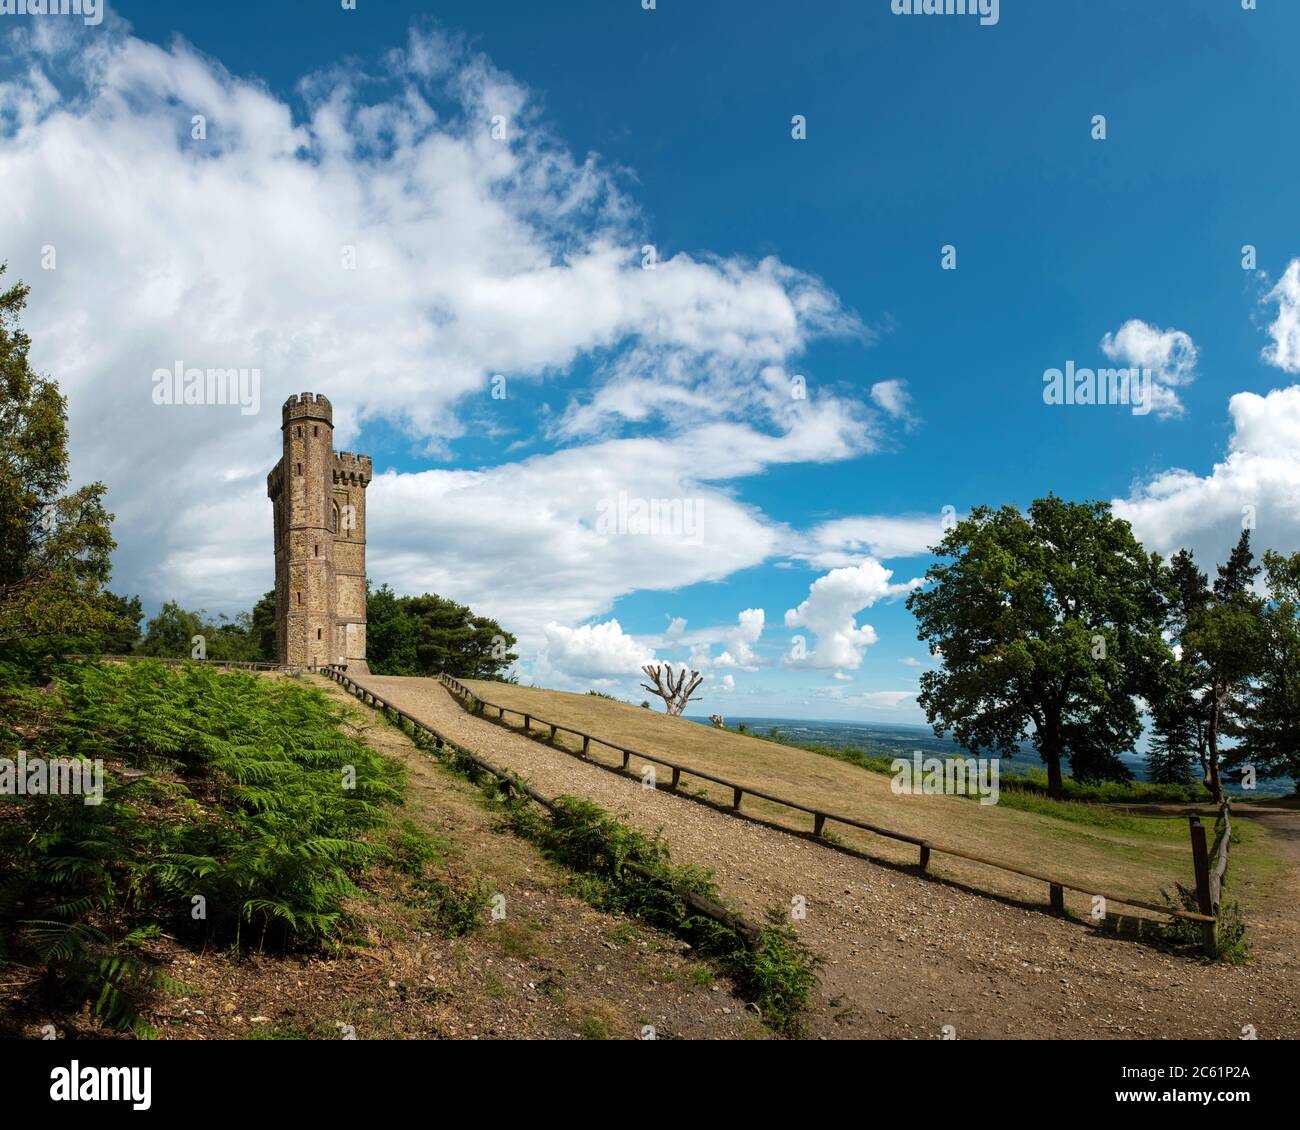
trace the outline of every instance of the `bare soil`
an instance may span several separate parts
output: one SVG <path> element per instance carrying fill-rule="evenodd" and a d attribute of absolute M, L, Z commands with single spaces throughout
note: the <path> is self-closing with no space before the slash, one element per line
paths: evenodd
<path fill-rule="evenodd" d="M 724 894 L 751 918 L 761 919 L 767 907 L 783 908 L 802 937 L 826 962 L 809 1025 L 810 1035 L 828 1038 L 940 1038 L 949 1024 L 958 1038 L 1239 1038 L 1248 1024 L 1263 1038 L 1300 1037 L 1300 929 L 1296 923 L 1300 870 L 1291 862 L 1266 913 L 1250 919 L 1251 958 L 1244 966 L 1204 962 L 1190 949 L 1160 943 L 1148 921 L 1141 937 L 918 876 L 903 868 L 849 856 L 771 828 L 745 822 L 663 791 L 651 790 L 488 719 L 468 715 L 435 679 L 362 676 L 365 686 L 469 748 L 519 773 L 545 794 L 585 796 L 647 832 L 663 831 L 675 862 L 711 867 Z"/>

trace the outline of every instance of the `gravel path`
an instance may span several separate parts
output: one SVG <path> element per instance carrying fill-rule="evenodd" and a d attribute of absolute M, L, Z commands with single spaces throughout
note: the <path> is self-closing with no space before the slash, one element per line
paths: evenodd
<path fill-rule="evenodd" d="M 1253 1025 L 1260 1038 L 1300 1038 L 1300 969 L 1294 908 L 1251 924 L 1255 957 L 1245 966 L 1210 965 L 1035 911 L 1028 911 L 857 859 L 774 830 L 732 818 L 588 764 L 464 711 L 435 679 L 362 676 L 364 686 L 495 763 L 519 773 L 545 794 L 584 796 L 648 833 L 662 829 L 674 861 L 711 868 L 721 889 L 750 917 L 761 921 L 768 906 L 789 910 L 802 897 L 807 916 L 792 920 L 805 942 L 825 959 L 817 1001 L 809 1020 L 809 1035 L 830 1038 L 941 1038 L 947 1024 L 959 1038 L 1240 1038 L 1244 1025 Z M 1300 868 L 1284 880 L 1300 897 Z"/>

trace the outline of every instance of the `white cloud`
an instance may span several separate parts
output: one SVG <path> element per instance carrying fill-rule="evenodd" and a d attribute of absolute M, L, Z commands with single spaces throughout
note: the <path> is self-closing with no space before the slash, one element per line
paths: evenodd
<path fill-rule="evenodd" d="M 941 513 L 925 514 L 856 516 L 820 523 L 804 539 L 796 554 L 818 568 L 832 568 L 856 564 L 866 555 L 880 559 L 920 556 L 929 553 L 929 548 L 943 539 L 945 516 Z M 959 516 L 953 511 L 950 517 L 955 520 Z"/>
<path fill-rule="evenodd" d="M 891 418 L 903 423 L 909 430 L 918 423 L 912 411 L 910 394 L 906 391 L 906 381 L 892 379 L 873 384 L 870 390 L 870 396 L 873 402 Z"/>
<path fill-rule="evenodd" d="M 1114 513 L 1130 522 L 1146 549 L 1167 555 L 1181 548 L 1191 548 L 1204 570 L 1223 560 L 1239 536 L 1245 519 L 1255 523 L 1253 541 L 1257 550 L 1272 548 L 1290 552 L 1300 545 L 1300 384 L 1264 394 L 1244 392 L 1233 395 L 1228 406 L 1233 425 L 1227 457 L 1204 476 L 1182 469 L 1171 469 L 1136 485 L 1128 498 L 1114 500 Z"/>
<path fill-rule="evenodd" d="M 731 628 L 693 633 L 682 637 L 682 642 L 694 644 L 690 658 L 691 666 L 699 668 L 729 668 L 749 672 L 758 671 L 762 659 L 754 649 L 763 632 L 765 621 L 765 611 L 759 608 L 749 608 L 739 613 L 737 626 Z M 717 657 L 710 656 L 710 644 L 721 643 L 724 649 Z"/>
<path fill-rule="evenodd" d="M 923 665 L 920 661 L 912 657 L 899 658 L 898 662 L 902 665 L 912 668 L 919 668 Z"/>
<path fill-rule="evenodd" d="M 1179 415 L 1185 410 L 1174 389 L 1195 380 L 1198 351 L 1191 337 L 1185 332 L 1173 329 L 1163 330 L 1137 319 L 1130 319 L 1113 334 L 1107 333 L 1099 345 L 1108 358 L 1120 362 L 1123 366 L 1150 369 L 1152 374 L 1152 407 L 1159 416 Z"/>
<path fill-rule="evenodd" d="M 725 482 L 780 464 L 848 459 L 875 446 L 879 417 L 868 405 L 828 393 L 795 402 L 787 386 L 793 360 L 818 336 L 871 337 L 822 282 L 780 261 L 662 253 L 656 271 L 641 270 L 640 246 L 653 238 L 624 188 L 629 178 L 572 154 L 549 133 L 533 93 L 449 36 L 417 33 L 382 63 L 307 75 L 293 104 L 178 41 L 165 48 L 132 38 L 119 20 L 74 47 L 55 30 L 11 29 L 0 91 L 0 184 L 22 186 L 23 205 L 4 211 L 10 274 L 34 284 L 25 321 L 35 366 L 56 376 L 70 401 L 73 476 L 107 481 L 117 520 L 114 588 L 233 612 L 271 587 L 270 516 L 264 477 L 279 455 L 279 403 L 305 388 L 326 393 L 335 404 L 337 447 L 352 448 L 363 425 L 381 420 L 432 455 L 445 455 L 464 433 L 503 435 L 529 426 L 488 397 L 490 377 L 504 373 L 511 389 L 597 360 L 596 388 L 553 418 L 554 440 L 581 445 L 477 471 L 380 472 L 369 491 L 370 573 L 403 592 L 440 591 L 497 617 L 539 651 L 547 622 L 575 624 L 606 612 L 621 594 L 719 579 L 780 553 L 789 531 L 733 497 Z M 260 369 L 264 412 L 153 406 L 151 373 L 175 363 Z M 591 527 L 598 503 L 619 494 L 702 501 L 705 548 L 670 537 L 602 537 Z M 618 439 L 621 428 L 653 419 L 661 434 Z M 508 142 L 494 141 L 487 126 L 493 113 L 508 117 Z M 191 138 L 192 115 L 207 116 L 207 140 Z M 41 270 L 40 248 L 56 248 L 57 270 Z"/>
<path fill-rule="evenodd" d="M 615 618 L 603 623 L 572 628 L 554 622 L 545 626 L 545 649 L 542 661 L 547 668 L 569 676 L 581 676 L 601 678 L 629 678 L 637 675 L 643 665 L 654 661 L 654 652 L 626 633 Z"/>
<path fill-rule="evenodd" d="M 1264 301 L 1276 302 L 1278 307 L 1277 318 L 1268 328 L 1273 343 L 1263 350 L 1263 359 L 1288 373 L 1300 373 L 1300 258 L 1292 259 L 1280 280 L 1265 297 Z"/>
<path fill-rule="evenodd" d="M 905 703 L 915 698 L 916 692 L 904 690 L 865 691 L 847 695 L 839 686 L 820 690 L 817 692 L 843 706 L 880 710 L 896 710 Z"/>
<path fill-rule="evenodd" d="M 703 581 L 723 579 L 736 570 L 757 565 L 770 556 L 785 537 L 781 528 L 723 491 L 691 482 L 689 462 L 671 440 L 611 440 L 591 448 L 570 449 L 480 471 L 435 471 L 379 474 L 368 489 L 368 569 L 403 592 L 435 591 L 464 602 L 500 621 L 521 636 L 522 656 L 540 645 L 540 630 L 550 619 L 572 625 L 606 612 L 621 594 L 636 590 L 668 591 Z M 598 525 L 603 503 L 628 487 L 654 498 L 693 498 L 699 502 L 698 537 L 672 529 L 660 533 L 602 532 Z"/>
<path fill-rule="evenodd" d="M 855 669 L 859 667 L 867 648 L 879 640 L 875 631 L 870 625 L 857 626 L 855 614 L 883 599 L 897 598 L 919 585 L 920 579 L 903 584 L 890 584 L 892 573 L 872 558 L 856 566 L 835 569 L 811 583 L 808 598 L 785 614 L 785 627 L 793 629 L 805 626 L 816 635 L 816 646 L 799 659 L 787 656 L 786 665 L 791 667 Z"/>

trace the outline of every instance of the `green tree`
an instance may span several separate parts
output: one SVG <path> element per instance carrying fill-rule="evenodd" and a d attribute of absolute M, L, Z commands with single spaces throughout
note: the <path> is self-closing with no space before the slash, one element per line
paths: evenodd
<path fill-rule="evenodd" d="M 1241 697 L 1242 716 L 1234 731 L 1240 743 L 1225 755 L 1225 768 L 1238 768 L 1250 763 L 1259 777 L 1292 777 L 1300 790 L 1300 551 L 1288 557 L 1270 550 L 1264 556 L 1267 597 L 1261 609 L 1259 661 L 1255 676 Z"/>
<path fill-rule="evenodd" d="M 907 602 L 918 620 L 918 634 L 942 660 L 943 668 L 922 675 L 919 700 L 938 736 L 950 730 L 965 749 L 1011 755 L 1029 739 L 1047 767 L 1050 796 L 1063 797 L 1062 760 L 1068 758 L 1076 779 L 1123 779 L 1131 776 L 1116 754 L 1131 747 L 1143 728 L 1135 697 L 1151 694 L 1167 651 L 1160 634 L 1164 618 L 1158 557 L 1146 555 L 1127 522 L 1114 518 L 1106 502 L 1071 503 L 1052 496 L 1034 502 L 1026 514 L 1013 507 L 978 507 L 932 550 L 946 560 L 933 564 L 925 575 L 929 586 L 912 593 Z"/>
<path fill-rule="evenodd" d="M 1180 680 L 1176 669 L 1167 675 L 1171 685 L 1158 702 L 1152 703 L 1152 723 L 1149 749 L 1145 759 L 1148 779 L 1155 783 L 1185 785 L 1191 783 L 1195 761 L 1204 759 L 1202 754 L 1204 731 L 1192 697 Z"/>
<path fill-rule="evenodd" d="M 215 622 L 205 622 L 205 634 L 207 657 L 211 659 L 245 662 L 259 662 L 263 660 L 260 640 L 253 627 L 252 616 L 250 612 L 241 612 L 232 617 L 221 614 Z"/>
<path fill-rule="evenodd" d="M 416 649 L 420 634 L 420 624 L 415 618 L 407 614 L 395 593 L 385 584 L 379 590 L 367 589 L 366 649 L 368 665 L 373 673 L 381 675 L 417 675 L 422 674 Z"/>
<path fill-rule="evenodd" d="M 243 611 L 232 618 L 222 614 L 213 622 L 204 610 L 192 611 L 181 608 L 177 602 L 164 602 L 158 614 L 147 623 L 144 638 L 139 646 L 139 653 L 150 656 L 176 658 L 193 658 L 198 637 L 202 640 L 202 658 L 222 661 L 263 662 L 259 637 L 253 628 L 252 614 Z"/>
<path fill-rule="evenodd" d="M 1182 550 L 1173 556 L 1163 571 L 1162 579 L 1167 606 L 1166 635 L 1179 651 L 1172 649 L 1161 666 L 1161 673 L 1149 704 L 1152 718 L 1151 746 L 1146 760 L 1149 779 L 1158 783 L 1187 784 L 1192 776 L 1194 764 L 1206 765 L 1207 739 L 1205 721 L 1199 700 L 1200 674 L 1181 644 L 1188 623 L 1198 616 L 1212 595 L 1206 577 L 1198 568 L 1190 551 Z"/>
<path fill-rule="evenodd" d="M 30 339 L 17 324 L 30 289 L 19 283 L 0 293 L 0 644 L 51 636 L 88 638 L 114 628 L 119 621 L 101 591 L 109 576 L 110 556 L 115 546 L 111 533 L 112 516 L 103 507 L 104 484 L 94 483 L 69 492 L 67 406 L 55 381 L 36 375 L 29 366 Z"/>
<path fill-rule="evenodd" d="M 143 616 L 141 600 L 138 595 L 129 598 L 106 591 L 103 595 L 104 604 L 116 618 L 116 623 L 95 638 L 97 650 L 107 655 L 125 655 L 133 652 L 141 639 L 141 623 Z"/>
<path fill-rule="evenodd" d="M 505 672 L 518 657 L 513 650 L 517 637 L 505 631 L 495 619 L 475 614 L 469 607 L 428 592 L 418 597 L 397 597 L 386 584 L 378 590 L 369 590 L 367 604 L 367 659 L 374 673 L 432 675 L 443 671 L 457 678 L 484 679 L 505 679 Z"/>
<path fill-rule="evenodd" d="M 208 630 L 200 614 L 182 609 L 177 602 L 171 601 L 163 604 L 158 614 L 149 620 L 139 647 L 139 654 L 153 657 L 186 658 L 191 656 L 195 637 L 207 637 Z"/>
<path fill-rule="evenodd" d="M 257 661 L 278 662 L 278 647 L 276 621 L 276 602 L 274 590 L 266 593 L 255 605 L 251 614 L 251 636 L 255 646 Z"/>
<path fill-rule="evenodd" d="M 1253 592 L 1253 583 L 1260 570 L 1253 560 L 1249 531 L 1244 529 L 1227 562 L 1219 567 L 1212 587 L 1206 588 L 1204 577 L 1196 570 L 1189 554 L 1179 554 L 1171 561 L 1165 588 L 1173 593 L 1172 614 L 1168 626 L 1169 638 L 1179 649 L 1180 681 L 1189 688 L 1203 738 L 1200 750 L 1204 783 L 1217 805 L 1225 801 L 1222 779 L 1224 753 L 1219 746 L 1222 738 L 1231 737 L 1241 723 L 1244 700 L 1262 663 L 1264 602 Z"/>

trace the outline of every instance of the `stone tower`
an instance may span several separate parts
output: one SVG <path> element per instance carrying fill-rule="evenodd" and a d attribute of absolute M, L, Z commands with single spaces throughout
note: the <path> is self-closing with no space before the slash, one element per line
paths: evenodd
<path fill-rule="evenodd" d="M 347 664 L 350 669 L 366 672 L 365 534 L 365 491 L 372 477 L 371 457 L 333 451 L 332 404 L 322 395 L 304 393 L 288 398 L 282 409 L 283 456 L 268 476 L 267 489 L 274 508 L 276 613 L 278 658 L 281 664 L 317 666 L 333 663 Z"/>

